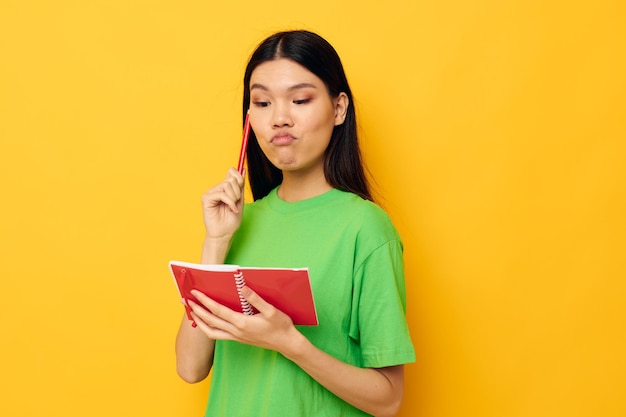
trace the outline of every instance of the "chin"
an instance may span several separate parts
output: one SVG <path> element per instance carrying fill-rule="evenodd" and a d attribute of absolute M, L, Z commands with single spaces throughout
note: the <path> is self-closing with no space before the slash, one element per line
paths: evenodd
<path fill-rule="evenodd" d="M 281 170 L 289 171 L 294 170 L 299 168 L 297 162 L 298 161 L 271 161 L 273 165 L 277 168 Z"/>

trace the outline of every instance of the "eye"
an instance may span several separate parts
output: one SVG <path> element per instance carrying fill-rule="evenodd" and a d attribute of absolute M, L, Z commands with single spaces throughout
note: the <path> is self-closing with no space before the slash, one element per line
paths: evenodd
<path fill-rule="evenodd" d="M 293 103 L 298 105 L 305 104 L 309 103 L 312 99 L 310 98 L 306 98 L 308 99 L 304 99 L 294 100 Z"/>
<path fill-rule="evenodd" d="M 270 103 L 269 102 L 261 101 L 253 101 L 252 103 L 257 107 L 265 107 L 269 106 Z"/>

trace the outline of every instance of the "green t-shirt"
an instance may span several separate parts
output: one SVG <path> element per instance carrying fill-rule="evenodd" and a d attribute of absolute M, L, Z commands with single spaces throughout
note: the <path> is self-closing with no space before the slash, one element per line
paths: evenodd
<path fill-rule="evenodd" d="M 387 214 L 376 205 L 353 194 L 334 189 L 317 197 L 293 203 L 282 201 L 274 189 L 267 197 L 245 206 L 242 223 L 234 238 L 226 263 L 248 266 L 283 267 L 308 267 L 320 326 L 298 326 L 299 330 L 317 347 L 344 362 L 357 366 L 375 368 L 414 362 L 415 356 L 405 317 L 405 288 L 401 241 Z M 317 417 L 360 416 L 368 415 L 346 403 L 324 388 L 292 362 L 276 352 L 230 341 L 218 341 L 215 348 L 212 379 L 206 416 L 245 417 L 263 416 L 276 417 L 313 416 Z"/>

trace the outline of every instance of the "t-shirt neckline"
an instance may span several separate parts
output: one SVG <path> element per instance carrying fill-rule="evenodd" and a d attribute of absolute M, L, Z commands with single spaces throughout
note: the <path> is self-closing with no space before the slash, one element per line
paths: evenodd
<path fill-rule="evenodd" d="M 279 197 L 277 192 L 280 187 L 276 187 L 268 194 L 267 199 L 269 207 L 274 210 L 283 213 L 292 213 L 319 207 L 334 201 L 343 192 L 334 188 L 319 195 L 294 202 L 288 202 L 283 200 Z"/>

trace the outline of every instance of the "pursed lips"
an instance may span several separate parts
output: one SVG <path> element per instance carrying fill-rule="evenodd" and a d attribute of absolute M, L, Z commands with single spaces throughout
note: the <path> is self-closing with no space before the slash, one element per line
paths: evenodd
<path fill-rule="evenodd" d="M 270 142 L 275 145 L 281 146 L 290 144 L 291 143 L 295 140 L 294 136 L 286 132 L 281 132 L 273 136 Z"/>

